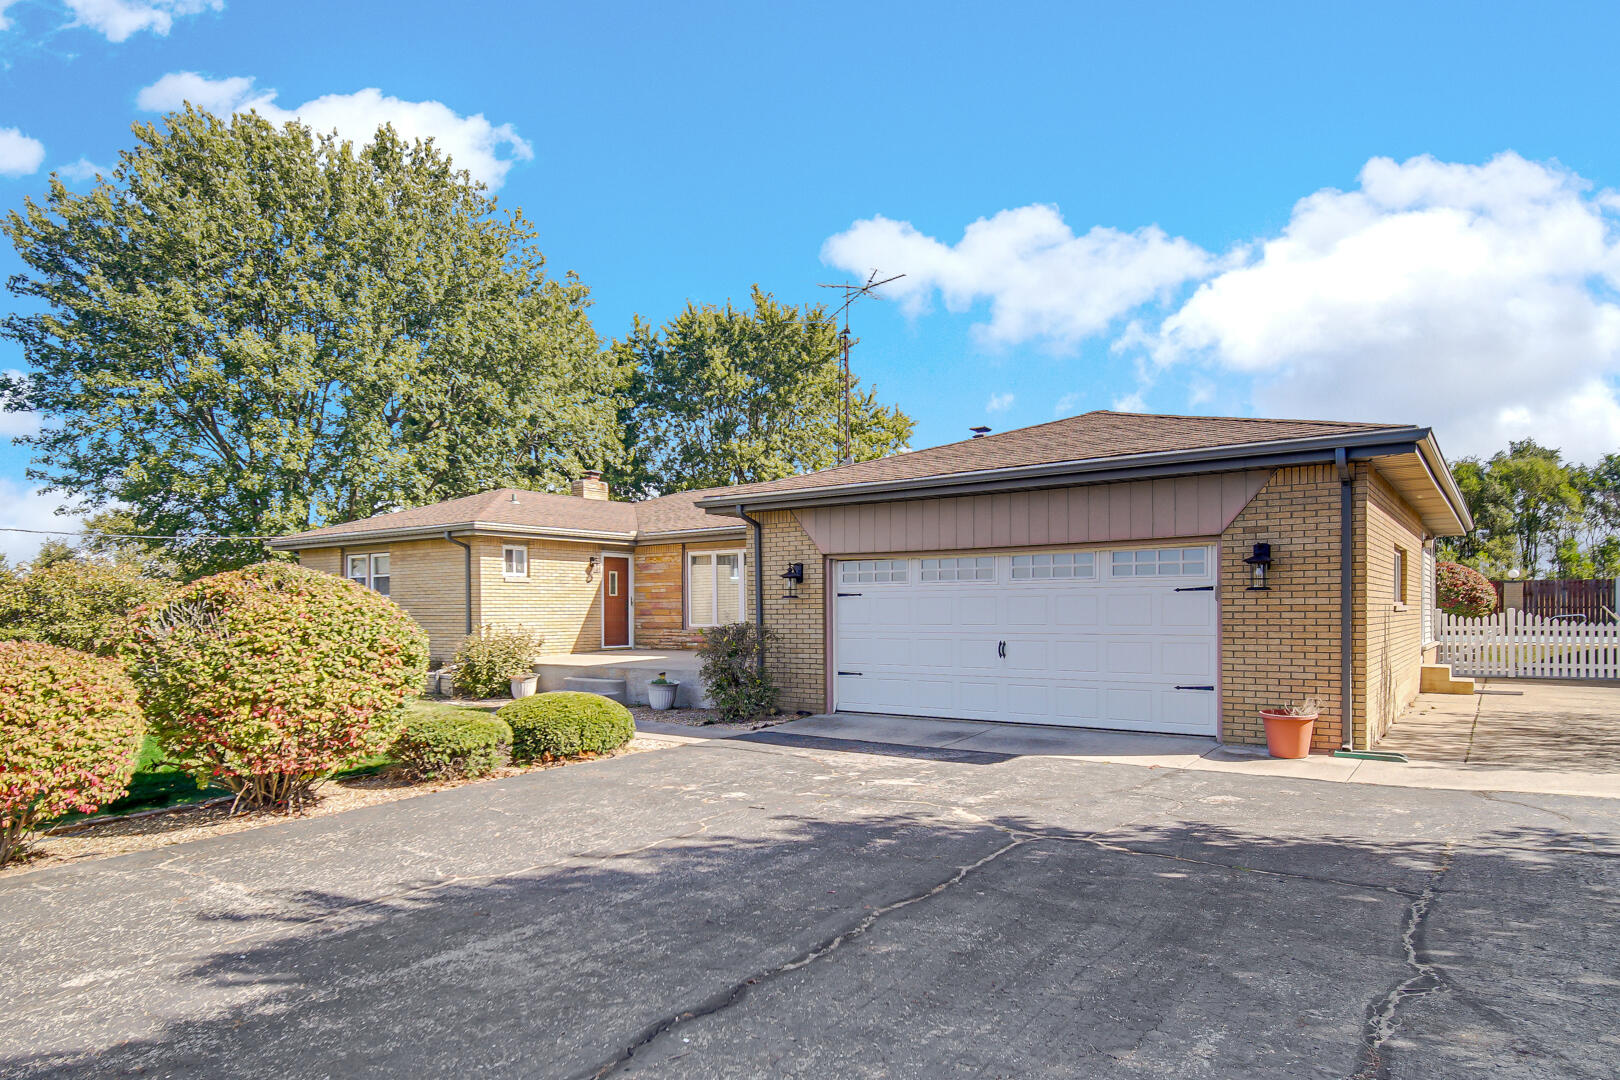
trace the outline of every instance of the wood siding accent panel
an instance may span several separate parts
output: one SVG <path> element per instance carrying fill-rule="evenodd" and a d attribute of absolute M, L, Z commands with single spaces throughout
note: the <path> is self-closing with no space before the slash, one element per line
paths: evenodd
<path fill-rule="evenodd" d="M 1009 548 L 1107 542 L 1136 542 L 1175 537 L 1220 535 L 1262 487 L 1270 474 L 1266 469 L 1239 472 L 1020 492 L 950 497 L 793 510 L 802 528 L 822 554 L 838 556 L 899 551 L 956 551 L 982 547 Z"/>

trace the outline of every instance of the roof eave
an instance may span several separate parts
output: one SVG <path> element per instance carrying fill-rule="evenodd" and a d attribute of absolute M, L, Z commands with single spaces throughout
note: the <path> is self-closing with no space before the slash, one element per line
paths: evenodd
<path fill-rule="evenodd" d="M 1431 433 L 1421 427 L 1393 427 L 1364 432 L 1102 458 L 1085 459 L 886 481 L 796 489 L 750 495 L 745 492 L 723 493 L 697 500 L 695 505 L 709 512 L 733 512 L 739 504 L 754 509 L 786 508 L 974 493 L 987 490 L 1009 490 L 1242 469 L 1311 463 L 1331 459 L 1333 450 L 1342 447 L 1355 450 L 1357 459 L 1410 451 Z"/>
<path fill-rule="evenodd" d="M 634 543 L 638 533 L 607 530 L 580 530 L 479 521 L 358 531 L 324 536 L 305 534 L 281 538 L 267 542 L 275 550 L 300 550 L 381 541 L 401 541 L 419 539 L 441 539 L 445 533 L 521 536 L 583 541 L 600 541 Z"/>

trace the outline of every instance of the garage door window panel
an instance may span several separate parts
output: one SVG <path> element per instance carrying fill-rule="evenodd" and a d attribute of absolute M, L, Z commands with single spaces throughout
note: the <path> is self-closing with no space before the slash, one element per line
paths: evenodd
<path fill-rule="evenodd" d="M 925 582 L 966 582 L 970 581 L 991 582 L 995 581 L 995 559 L 991 557 L 962 557 L 958 558 L 928 559 L 920 560 L 920 581 Z"/>
<path fill-rule="evenodd" d="M 880 559 L 873 560 L 848 561 L 840 563 L 840 585 L 906 583 L 909 577 L 909 560 Z"/>
<path fill-rule="evenodd" d="M 1095 557 L 1093 552 L 1059 552 L 1013 556 L 1011 561 L 1013 581 L 1082 580 L 1095 579 Z"/>
<path fill-rule="evenodd" d="M 1205 577 L 1208 571 L 1208 551 L 1203 547 L 1115 551 L 1111 553 L 1110 576 L 1114 578 L 1171 577 Z"/>

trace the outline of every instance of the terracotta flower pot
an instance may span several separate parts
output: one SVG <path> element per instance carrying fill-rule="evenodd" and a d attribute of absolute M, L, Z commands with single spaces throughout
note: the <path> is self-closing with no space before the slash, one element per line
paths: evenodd
<path fill-rule="evenodd" d="M 1314 726 L 1318 714 L 1294 715 L 1261 709 L 1260 714 L 1264 723 L 1269 753 L 1271 757 L 1292 759 L 1306 757 L 1310 751 Z"/>

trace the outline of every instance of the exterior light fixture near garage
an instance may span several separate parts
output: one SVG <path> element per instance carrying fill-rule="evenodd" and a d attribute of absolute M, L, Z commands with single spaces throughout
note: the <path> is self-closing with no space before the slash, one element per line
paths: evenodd
<path fill-rule="evenodd" d="M 1270 543 L 1255 543 L 1251 555 L 1243 560 L 1250 568 L 1250 583 L 1247 591 L 1270 590 L 1267 581 L 1270 566 L 1272 562 Z"/>
<path fill-rule="evenodd" d="M 788 582 L 787 591 L 783 598 L 790 599 L 798 598 L 798 586 L 804 581 L 804 565 L 801 561 L 788 564 L 787 570 L 779 576 Z"/>

